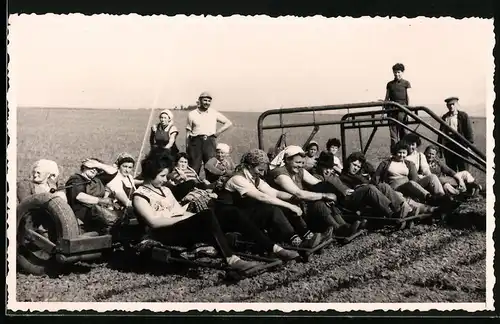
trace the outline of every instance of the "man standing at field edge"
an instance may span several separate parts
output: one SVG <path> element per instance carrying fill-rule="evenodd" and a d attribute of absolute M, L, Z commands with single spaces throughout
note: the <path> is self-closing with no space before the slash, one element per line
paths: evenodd
<path fill-rule="evenodd" d="M 210 108 L 212 97 L 209 93 L 205 92 L 200 94 L 198 108 L 190 112 L 187 117 L 186 133 L 186 152 L 189 158 L 189 164 L 199 175 L 201 168 L 202 162 L 205 163 L 210 159 L 216 155 L 216 138 L 232 126 L 232 122 L 222 114 L 216 110 Z M 224 124 L 218 131 L 217 129 L 217 122 Z"/>
<path fill-rule="evenodd" d="M 471 143 L 474 143 L 474 139 L 472 125 L 469 117 L 467 113 L 458 109 L 459 105 L 459 97 L 450 97 L 444 100 L 449 111 L 441 117 L 452 129 L 456 131 Z M 463 161 L 460 157 L 456 156 L 452 153 L 444 150 L 443 154 L 447 165 L 449 167 L 456 172 L 468 170 L 468 164 Z M 469 155 L 452 143 L 446 140 L 443 136 L 438 136 L 438 143 L 442 144 L 460 154 L 466 157 Z M 457 142 L 462 143 L 462 141 L 454 135 L 449 132 L 441 125 L 440 130 L 450 137 L 456 140 Z"/>

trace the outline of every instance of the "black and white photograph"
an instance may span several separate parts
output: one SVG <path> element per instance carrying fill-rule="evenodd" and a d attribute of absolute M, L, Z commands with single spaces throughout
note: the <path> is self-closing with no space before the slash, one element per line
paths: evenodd
<path fill-rule="evenodd" d="M 278 310 L 282 311 L 423 310 L 493 311 L 494 270 L 493 115 L 494 32 L 493 19 L 351 17 L 185 16 L 16 14 L 8 16 L 8 60 L 7 181 L 7 310 L 16 311 L 96 310 L 100 311 Z"/>

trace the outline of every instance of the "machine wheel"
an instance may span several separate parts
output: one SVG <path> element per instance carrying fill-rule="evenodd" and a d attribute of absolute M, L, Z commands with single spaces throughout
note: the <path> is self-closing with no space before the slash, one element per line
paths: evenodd
<path fill-rule="evenodd" d="M 48 193 L 34 194 L 20 203 L 17 207 L 17 237 L 16 241 L 17 257 L 16 257 L 19 270 L 28 274 L 41 275 L 52 273 L 56 273 L 61 270 L 62 265 L 57 262 L 55 258 L 55 254 L 44 251 L 34 244 L 30 237 L 28 230 L 32 230 L 45 237 L 51 242 L 56 245 L 64 238 L 69 239 L 79 237 L 80 231 L 77 220 L 70 206 L 61 198 L 55 195 Z"/>

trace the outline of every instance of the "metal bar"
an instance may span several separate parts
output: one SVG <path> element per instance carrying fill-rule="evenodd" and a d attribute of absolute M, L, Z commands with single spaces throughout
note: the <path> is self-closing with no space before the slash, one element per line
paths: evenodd
<path fill-rule="evenodd" d="M 483 172 L 486 173 L 485 167 L 484 169 L 482 165 L 475 163 L 474 163 L 467 158 L 460 154 L 453 151 L 442 144 L 430 139 L 427 137 L 423 135 L 416 133 L 416 131 L 408 127 L 403 123 L 393 118 L 389 117 L 386 119 L 389 119 L 400 125 L 413 133 L 414 133 L 418 135 L 428 141 L 452 153 L 461 158 L 466 162 Z M 475 156 L 470 155 L 475 159 L 480 159 Z"/>
<path fill-rule="evenodd" d="M 372 131 L 370 135 L 366 145 L 363 151 L 363 153 L 365 156 L 371 143 L 378 128 L 377 126 L 374 126 Z"/>
<path fill-rule="evenodd" d="M 44 236 L 30 229 L 26 229 L 26 233 L 29 240 L 35 245 L 39 248 L 48 253 L 51 254 L 53 253 L 56 247 L 56 245 L 47 238 Z"/>
<path fill-rule="evenodd" d="M 341 130 L 341 137 L 342 155 L 342 161 L 345 161 L 347 156 L 347 152 L 345 137 L 346 139 L 345 133 L 345 129 L 344 124 L 340 124 Z"/>
<path fill-rule="evenodd" d="M 360 150 L 362 151 L 364 150 L 363 147 L 362 132 L 360 126 L 359 128 L 358 126 L 358 131 L 360 146 Z M 359 126 L 359 122 L 358 125 Z"/>
<path fill-rule="evenodd" d="M 438 116 L 426 107 L 419 106 L 417 107 L 407 107 L 391 101 L 378 101 L 372 102 L 347 104 L 307 107 L 303 107 L 268 110 L 260 115 L 258 121 L 258 136 L 259 146 L 262 150 L 264 148 L 262 134 L 263 129 L 267 129 L 280 128 L 276 127 L 263 126 L 263 121 L 267 116 L 275 114 L 287 114 L 312 111 L 322 111 L 361 108 L 388 106 L 393 106 L 399 109 L 387 109 L 383 111 L 385 113 L 393 111 L 402 111 L 415 120 L 426 126 L 439 136 L 441 136 L 466 151 L 467 149 L 456 140 L 450 137 L 442 131 L 437 129 L 412 112 L 413 111 L 423 110 L 430 116 L 437 120 L 444 128 L 470 147 L 472 151 L 481 157 L 483 161 L 481 161 L 482 164 L 486 164 L 485 160 L 486 160 L 485 154 L 481 152 L 471 143 L 461 135 L 452 129 Z M 321 122 L 315 124 L 320 125 L 342 124 L 343 123 L 331 122 Z M 301 127 L 310 126 L 310 124 L 303 124 L 294 124 L 294 127 Z M 342 144 L 343 148 L 346 144 Z M 346 127 L 342 130 L 345 131 Z M 290 127 L 288 124 L 286 127 Z"/>
<path fill-rule="evenodd" d="M 306 141 L 303 146 L 303 150 L 306 150 L 307 144 L 308 146 L 311 140 L 312 140 L 319 130 L 319 126 L 317 125 L 315 125 L 312 132 L 311 133 Z"/>

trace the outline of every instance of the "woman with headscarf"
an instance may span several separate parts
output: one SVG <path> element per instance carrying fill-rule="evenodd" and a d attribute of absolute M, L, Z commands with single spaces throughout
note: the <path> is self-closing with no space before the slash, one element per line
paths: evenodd
<path fill-rule="evenodd" d="M 140 180 L 134 179 L 133 175 L 133 171 L 135 166 L 135 160 L 130 154 L 126 153 L 120 153 L 117 158 L 114 165 L 118 170 L 117 174 L 110 182 L 105 185 L 112 191 L 114 197 L 118 203 L 122 208 L 129 208 L 132 206 L 131 197 L 132 193 L 136 190 L 136 186 L 141 184 L 144 181 Z"/>
<path fill-rule="evenodd" d="M 209 182 L 213 183 L 217 181 L 221 178 L 227 178 L 226 180 L 231 176 L 234 171 L 235 167 L 234 163 L 229 155 L 230 151 L 229 145 L 222 143 L 218 143 L 216 147 L 216 156 L 208 160 L 204 167 L 205 171 L 205 177 Z M 225 182 L 224 180 L 221 181 Z"/>
<path fill-rule="evenodd" d="M 270 231 L 272 236 L 283 242 L 289 242 L 290 245 L 311 248 L 321 243 L 322 238 L 319 234 L 310 232 L 302 217 L 302 210 L 293 201 L 294 197 L 288 193 L 274 189 L 261 178 L 268 169 L 269 161 L 267 154 L 259 149 L 253 149 L 243 155 L 231 178 L 225 184 L 223 189 L 217 192 L 219 197 L 216 206 L 217 213 L 229 213 L 227 209 L 235 206 L 260 228 Z"/>
<path fill-rule="evenodd" d="M 174 123 L 173 113 L 169 110 L 162 110 L 159 116 L 159 123 L 153 125 L 151 129 L 150 140 L 151 150 L 168 150 L 173 158 L 180 152 L 176 144 L 176 139 L 179 132 L 177 128 Z"/>
<path fill-rule="evenodd" d="M 351 225 L 346 222 L 342 217 L 339 210 L 334 205 L 338 197 L 334 194 L 335 190 L 331 184 L 323 182 L 316 178 L 303 168 L 305 153 L 301 147 L 292 145 L 287 147 L 275 157 L 271 163 L 269 177 L 271 184 L 276 188 L 284 191 L 298 198 L 298 200 L 304 202 L 302 205 L 306 212 L 306 218 L 310 227 L 327 235 L 331 235 L 333 231 L 340 236 L 349 236 L 357 232 L 361 223 L 357 220 Z"/>
<path fill-rule="evenodd" d="M 17 199 L 19 203 L 28 197 L 34 194 L 49 192 L 52 189 L 57 189 L 58 184 L 59 170 L 57 163 L 51 160 L 41 159 L 34 163 L 31 169 L 31 179 L 22 180 L 17 182 Z M 63 192 L 57 191 L 54 194 L 59 196 L 65 200 L 67 200 Z"/>

